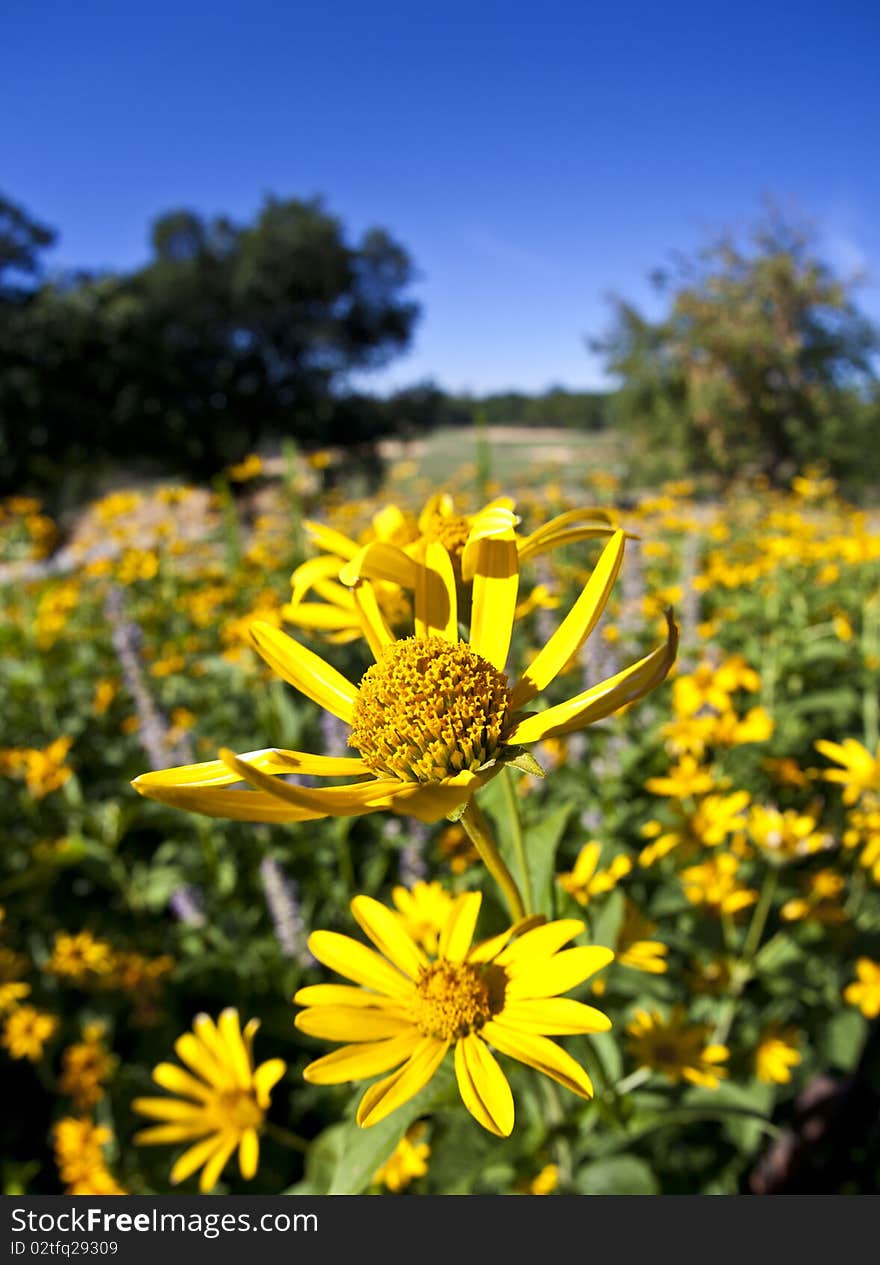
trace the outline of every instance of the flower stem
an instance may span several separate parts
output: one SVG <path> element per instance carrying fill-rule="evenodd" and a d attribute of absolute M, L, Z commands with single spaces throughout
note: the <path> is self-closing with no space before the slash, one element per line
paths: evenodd
<path fill-rule="evenodd" d="M 525 909 L 521 895 L 515 881 L 504 863 L 494 839 L 491 828 L 485 816 L 475 802 L 471 799 L 462 813 L 460 821 L 478 853 L 504 896 L 513 920 L 518 921 L 525 916 Z"/>
<path fill-rule="evenodd" d="M 712 1036 L 712 1043 L 724 1044 L 729 1034 L 741 995 L 753 974 L 753 965 L 764 931 L 778 882 L 778 870 L 769 867 L 764 880 L 759 899 L 746 935 L 740 956 L 732 967 L 730 993 Z"/>
<path fill-rule="evenodd" d="M 265 1121 L 263 1127 L 265 1134 L 290 1149 L 303 1153 L 307 1152 L 309 1147 L 308 1141 L 280 1125 L 270 1121 Z"/>
<path fill-rule="evenodd" d="M 532 914 L 533 910 L 532 896 L 529 875 L 528 862 L 514 784 L 512 775 L 508 769 L 504 769 L 501 778 L 512 843 L 520 873 L 520 881 L 526 915 Z"/>

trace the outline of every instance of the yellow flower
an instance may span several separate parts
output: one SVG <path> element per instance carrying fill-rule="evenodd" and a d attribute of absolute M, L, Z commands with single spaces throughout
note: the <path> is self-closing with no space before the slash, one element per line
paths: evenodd
<path fill-rule="evenodd" d="M 48 972 L 80 982 L 87 979 L 91 976 L 107 974 L 113 967 L 113 949 L 108 943 L 97 939 L 87 930 L 74 934 L 56 933 L 52 956 L 43 968 Z"/>
<path fill-rule="evenodd" d="M 305 1008 L 296 1017 L 296 1028 L 310 1036 L 348 1044 L 306 1066 L 304 1077 L 311 1084 L 337 1084 L 392 1073 L 369 1086 L 359 1103 L 355 1119 L 363 1128 L 377 1123 L 418 1093 L 431 1079 L 452 1047 L 458 1090 L 467 1109 L 482 1126 L 497 1136 L 509 1136 L 514 1126 L 514 1105 L 510 1086 L 491 1049 L 537 1069 L 585 1099 L 593 1095 L 592 1081 L 571 1055 L 548 1037 L 607 1031 L 611 1025 L 605 1014 L 580 1002 L 559 997 L 611 962 L 614 953 L 604 947 L 580 946 L 559 952 L 585 926 L 579 920 L 561 920 L 530 927 L 517 936 L 518 925 L 475 946 L 472 942 L 482 897 L 478 891 L 457 896 L 441 933 L 436 958 L 425 953 L 407 932 L 400 916 L 371 898 L 358 895 L 351 903 L 352 914 L 379 952 L 334 931 L 316 931 L 309 939 L 310 952 L 324 965 L 361 986 L 328 984 L 304 987 L 293 1000 Z"/>
<path fill-rule="evenodd" d="M 242 461 L 227 468 L 226 475 L 230 481 L 239 482 L 249 481 L 263 473 L 264 468 L 262 460 L 256 453 L 249 453 Z"/>
<path fill-rule="evenodd" d="M 842 875 L 829 868 L 803 878 L 804 897 L 788 899 L 779 911 L 784 921 L 798 921 L 809 919 L 824 925 L 836 925 L 846 920 L 846 912 L 839 902 L 845 890 L 845 881 Z"/>
<path fill-rule="evenodd" d="M 880 964 L 866 957 L 859 957 L 856 962 L 856 980 L 847 985 L 843 992 L 844 999 L 850 1004 L 857 1006 L 866 1018 L 872 1019 L 880 1015 Z"/>
<path fill-rule="evenodd" d="M 661 942 L 650 938 L 657 929 L 655 924 L 643 916 L 634 903 L 626 898 L 624 918 L 619 931 L 616 949 L 616 960 L 619 965 L 652 974 L 661 974 L 667 971 L 668 965 L 665 959 L 669 948 Z"/>
<path fill-rule="evenodd" d="M 771 859 L 792 860 L 829 848 L 833 841 L 829 835 L 819 830 L 817 821 L 813 816 L 791 809 L 783 810 L 754 805 L 750 809 L 748 825 L 749 838 Z"/>
<path fill-rule="evenodd" d="M 632 869 L 632 862 L 628 856 L 621 854 L 615 857 L 607 869 L 599 870 L 597 868 L 602 846 L 600 842 L 590 841 L 581 848 L 572 871 L 558 874 L 557 880 L 564 890 L 582 906 L 586 906 L 592 897 L 610 892 Z"/>
<path fill-rule="evenodd" d="M 791 1030 L 783 1031 L 771 1026 L 762 1036 L 755 1053 L 755 1068 L 757 1078 L 765 1084 L 788 1084 L 792 1077 L 792 1069 L 801 1063 L 802 1056 L 796 1047 L 797 1034 Z"/>
<path fill-rule="evenodd" d="M 842 744 L 819 739 L 813 744 L 819 752 L 842 767 L 823 771 L 825 780 L 843 784 L 843 802 L 848 805 L 855 804 L 862 795 L 870 791 L 880 791 L 880 742 L 874 756 L 860 743 L 852 738 L 846 738 Z"/>
<path fill-rule="evenodd" d="M 409 1128 L 389 1158 L 377 1169 L 372 1178 L 372 1185 L 383 1185 L 393 1192 L 398 1192 L 408 1186 L 414 1179 L 425 1175 L 428 1170 L 428 1161 L 430 1154 L 430 1145 L 424 1141 L 425 1125 L 420 1122 Z"/>
<path fill-rule="evenodd" d="M 739 863 L 736 857 L 729 853 L 723 853 L 702 864 L 686 868 L 680 875 L 686 898 L 693 904 L 707 908 L 717 915 L 737 913 L 757 902 L 759 893 L 740 884 L 736 878 Z"/>
<path fill-rule="evenodd" d="M 104 1082 L 112 1075 L 118 1060 L 104 1048 L 103 1039 L 103 1025 L 88 1025 L 83 1034 L 83 1040 L 68 1047 L 62 1055 L 62 1071 L 57 1084 L 60 1092 L 71 1097 L 76 1110 L 86 1110 L 98 1103 L 104 1094 Z"/>
<path fill-rule="evenodd" d="M 357 566 L 395 576 L 414 591 L 417 636 L 396 641 L 381 616 L 371 583 L 352 572 L 353 593 L 375 661 L 357 687 L 315 654 L 267 623 L 255 622 L 249 631 L 256 647 L 272 668 L 285 680 L 352 728 L 347 743 L 361 752 L 358 757 L 319 756 L 271 748 L 239 755 L 223 748 L 219 760 L 143 774 L 132 783 L 140 793 L 170 805 L 212 816 L 259 822 L 305 821 L 331 816 L 353 816 L 390 809 L 429 822 L 460 814 L 476 791 L 512 762 L 531 760 L 522 746 L 580 730 L 648 693 L 664 679 L 675 659 L 678 631 L 670 614 L 666 642 L 631 666 L 562 703 L 535 713 L 524 710 L 555 678 L 593 630 L 606 604 L 623 558 L 625 533 L 615 531 L 571 611 L 511 689 L 505 674 L 516 605 L 519 551 L 511 527 L 469 541 L 462 557 L 463 572 L 474 579 L 469 643 L 459 640 L 457 586 L 450 555 L 438 540 L 428 543 L 424 566 L 388 546 L 369 546 Z M 290 773 L 356 778 L 344 785 L 320 789 L 291 784 L 282 776 Z M 540 537 L 534 549 L 551 548 L 566 532 L 560 529 Z M 251 791 L 225 789 L 237 781 L 250 784 Z"/>
<path fill-rule="evenodd" d="M 653 777 L 646 780 L 645 788 L 655 794 L 681 799 L 705 793 L 712 790 L 715 785 L 714 775 L 707 769 L 700 767 L 693 756 L 683 754 L 678 765 L 670 769 L 666 777 Z"/>
<path fill-rule="evenodd" d="M 19 981 L 12 981 L 8 982 L 0 982 L 0 1016 L 17 1008 L 22 998 L 28 996 L 31 990 L 30 985 Z"/>
<path fill-rule="evenodd" d="M 62 1181 L 66 1184 L 66 1195 L 123 1195 L 128 1193 L 120 1187 L 107 1169 L 103 1148 L 112 1136 L 110 1129 L 97 1125 L 89 1118 L 66 1117 L 56 1122 L 52 1129 L 56 1161 Z"/>
<path fill-rule="evenodd" d="M 550 1195 L 557 1189 L 559 1182 L 559 1166 L 552 1163 L 546 1165 L 528 1184 L 524 1193 L 535 1195 Z"/>
<path fill-rule="evenodd" d="M 686 1023 L 684 1006 L 676 1005 L 666 1020 L 658 1011 L 637 1010 L 627 1029 L 632 1039 L 629 1043 L 629 1050 L 638 1065 L 661 1073 L 674 1084 L 683 1081 L 709 1089 L 717 1089 L 721 1079 L 726 1076 L 726 1070 L 719 1065 L 728 1059 L 730 1053 L 725 1045 L 706 1042 L 710 1032 L 709 1024 Z"/>
<path fill-rule="evenodd" d="M 411 890 L 399 885 L 392 889 L 392 899 L 403 921 L 406 931 L 419 946 L 431 954 L 436 954 L 439 936 L 452 908 L 455 899 L 436 881 L 431 882 L 417 881 Z"/>
<path fill-rule="evenodd" d="M 73 771 L 65 762 L 69 750 L 73 742 L 72 738 L 64 736 L 55 740 L 43 749 L 30 748 L 10 750 L 0 753 L 0 772 L 7 772 L 12 776 L 23 775 L 32 798 L 38 800 L 61 787 L 72 775 Z"/>
<path fill-rule="evenodd" d="M 45 1044 L 53 1037 L 58 1027 L 58 1019 L 53 1015 L 38 1011 L 35 1007 L 28 1004 L 16 1007 L 5 1020 L 3 1034 L 0 1042 L 9 1052 L 11 1057 L 15 1059 L 26 1058 L 36 1063 L 42 1056 Z"/>
<path fill-rule="evenodd" d="M 133 1110 L 164 1123 L 138 1132 L 133 1140 L 140 1144 L 174 1143 L 199 1139 L 176 1160 L 169 1177 L 172 1184 L 180 1183 L 201 1168 L 199 1187 L 204 1194 L 212 1189 L 237 1146 L 240 1172 L 244 1179 L 251 1179 L 257 1171 L 259 1156 L 259 1132 L 270 1101 L 271 1090 L 284 1074 L 287 1065 L 278 1057 L 254 1067 L 252 1042 L 260 1021 L 251 1019 L 242 1032 L 237 1009 L 227 1007 L 216 1022 L 204 1012 L 195 1017 L 192 1032 L 184 1033 L 175 1043 L 176 1052 L 189 1071 L 166 1061 L 154 1067 L 153 1081 L 179 1097 L 136 1098 L 132 1103 Z"/>
<path fill-rule="evenodd" d="M 94 716 L 100 716 L 106 713 L 117 693 L 117 683 L 110 678 L 101 678 L 96 682 L 92 706 Z"/>

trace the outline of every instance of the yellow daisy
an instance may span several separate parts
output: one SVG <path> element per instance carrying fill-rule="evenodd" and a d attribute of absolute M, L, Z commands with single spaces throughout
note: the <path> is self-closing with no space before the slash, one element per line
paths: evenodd
<path fill-rule="evenodd" d="M 363 1128 L 377 1123 L 418 1093 L 431 1079 L 451 1048 L 460 1097 L 477 1122 L 496 1136 L 509 1136 L 515 1123 L 512 1091 L 492 1049 L 533 1067 L 585 1099 L 593 1096 L 592 1082 L 577 1061 L 549 1036 L 606 1032 L 612 1025 L 603 1013 L 576 1000 L 559 997 L 611 962 L 613 951 L 599 946 L 579 946 L 559 951 L 585 928 L 579 920 L 518 924 L 484 942 L 472 944 L 482 897 L 478 891 L 457 896 L 442 930 L 436 956 L 429 956 L 408 932 L 401 916 L 370 897 L 358 896 L 350 903 L 353 916 L 380 953 L 342 934 L 318 930 L 309 938 L 309 949 L 323 964 L 361 987 L 328 983 L 299 989 L 293 1000 L 305 1008 L 295 1018 L 297 1029 L 311 1036 L 347 1044 L 307 1065 L 303 1075 L 310 1084 L 337 1084 L 391 1073 L 369 1086 L 358 1105 L 356 1119 Z"/>
<path fill-rule="evenodd" d="M 846 738 L 842 744 L 822 739 L 814 743 L 815 749 L 841 767 L 823 771 L 824 780 L 843 784 L 843 802 L 848 805 L 855 804 L 864 793 L 871 791 L 880 791 L 880 742 L 874 755 L 864 746 L 853 738 Z"/>
<path fill-rule="evenodd" d="M 524 746 L 582 729 L 645 695 L 666 677 L 677 652 L 678 629 L 668 613 L 666 642 L 628 668 L 565 701 L 536 713 L 524 709 L 556 678 L 591 633 L 605 607 L 623 559 L 625 532 L 614 532 L 570 612 L 511 688 L 504 670 L 510 647 L 522 554 L 509 523 L 503 529 L 495 523 L 496 534 L 469 540 L 462 555 L 462 572 L 473 579 L 470 641 L 459 640 L 458 588 L 449 552 L 438 540 L 427 543 L 423 565 L 389 545 L 371 545 L 353 565 L 352 590 L 375 661 L 357 686 L 310 650 L 266 622 L 254 621 L 249 632 L 259 653 L 282 678 L 351 727 L 348 745 L 360 751 L 357 757 L 324 756 L 269 748 L 239 755 L 222 748 L 218 760 L 142 774 L 132 784 L 140 793 L 169 805 L 215 817 L 264 822 L 293 822 L 390 810 L 430 822 L 459 815 L 476 791 L 512 762 L 536 770 Z M 396 640 L 382 617 L 370 580 L 362 579 L 362 569 L 402 579 L 414 594 L 417 636 Z M 289 773 L 354 779 L 342 785 L 314 788 L 288 783 Z M 564 524 L 539 537 L 533 549 L 552 548 L 570 532 Z M 253 790 L 227 789 L 242 781 Z"/>
<path fill-rule="evenodd" d="M 627 1028 L 631 1038 L 629 1044 L 630 1052 L 639 1065 L 659 1072 L 674 1084 L 683 1081 L 709 1089 L 717 1089 L 721 1078 L 726 1076 L 726 1070 L 719 1065 L 727 1061 L 729 1054 L 727 1047 L 719 1043 L 706 1042 L 710 1032 L 710 1025 L 687 1022 L 684 1007 L 677 1004 L 666 1019 L 658 1012 L 638 1009 Z"/>
<path fill-rule="evenodd" d="M 226 1008 L 216 1022 L 207 1014 L 196 1015 L 192 1032 L 184 1033 L 175 1043 L 176 1052 L 189 1071 L 166 1061 L 154 1067 L 153 1081 L 179 1097 L 136 1098 L 131 1105 L 136 1112 L 164 1123 L 137 1132 L 134 1142 L 148 1145 L 198 1140 L 177 1159 L 170 1173 L 171 1184 L 179 1184 L 201 1167 L 199 1187 L 204 1194 L 212 1189 L 237 1146 L 241 1176 L 248 1180 L 256 1174 L 259 1157 L 259 1134 L 269 1102 L 271 1090 L 287 1069 L 284 1061 L 275 1057 L 254 1068 L 252 1042 L 260 1021 L 251 1019 L 242 1032 L 237 1009 Z"/>

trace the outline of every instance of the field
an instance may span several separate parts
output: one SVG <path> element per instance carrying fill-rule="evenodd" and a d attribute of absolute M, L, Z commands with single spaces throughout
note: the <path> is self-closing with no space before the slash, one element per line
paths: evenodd
<path fill-rule="evenodd" d="M 875 514 L 846 501 L 820 470 L 806 470 L 781 490 L 753 480 L 711 500 L 689 481 L 636 490 L 621 480 L 622 453 L 605 437 L 453 433 L 393 451 L 380 488 L 337 474 L 334 453 L 246 461 L 208 490 L 184 485 L 115 488 L 61 529 L 31 497 L 0 505 L 2 605 L 0 801 L 5 841 L 0 876 L 0 1053 L 8 1103 L 0 1128 L 5 1193 L 653 1193 L 876 1192 L 880 990 L 880 532 Z"/>

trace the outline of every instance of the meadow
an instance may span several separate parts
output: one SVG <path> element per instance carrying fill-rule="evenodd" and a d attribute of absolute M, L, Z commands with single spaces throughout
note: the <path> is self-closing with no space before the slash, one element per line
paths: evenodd
<path fill-rule="evenodd" d="M 0 742 L 0 1053 L 6 1089 L 0 1152 L 5 1193 L 134 1194 L 171 1192 L 445 1194 L 764 1193 L 801 1183 L 826 1193 L 876 1192 L 880 990 L 880 525 L 876 511 L 849 502 L 818 467 L 777 488 L 753 478 L 718 492 L 686 480 L 635 490 L 619 471 L 621 453 L 595 437 L 534 449 L 454 431 L 425 448 L 396 453 L 379 488 L 338 476 L 334 452 L 245 460 L 208 489 L 176 483 L 113 488 L 62 529 L 33 497 L 0 503 L 2 738 Z M 400 733 L 425 717 L 432 741 L 404 749 Z M 391 664 L 390 651 L 422 642 L 426 657 Z"/>

